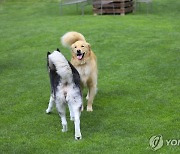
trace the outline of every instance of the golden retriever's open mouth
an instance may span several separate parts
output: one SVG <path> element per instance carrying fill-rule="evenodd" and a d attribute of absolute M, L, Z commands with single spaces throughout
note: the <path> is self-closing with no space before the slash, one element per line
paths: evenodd
<path fill-rule="evenodd" d="M 85 53 L 77 53 L 77 58 L 78 60 L 82 60 L 84 56 Z"/>

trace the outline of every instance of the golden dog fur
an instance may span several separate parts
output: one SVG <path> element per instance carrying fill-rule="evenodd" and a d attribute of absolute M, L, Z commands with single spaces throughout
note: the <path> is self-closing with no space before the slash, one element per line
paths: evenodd
<path fill-rule="evenodd" d="M 71 62 L 73 65 L 78 71 L 80 75 L 82 88 L 83 87 L 88 87 L 88 93 L 86 99 L 88 100 L 87 107 L 87 111 L 93 111 L 92 105 L 93 103 L 94 98 L 96 94 L 97 86 L 97 72 L 98 74 L 97 67 L 97 62 L 96 57 L 94 53 L 91 49 L 90 44 L 86 42 L 85 37 L 81 34 L 77 32 L 67 32 L 67 33 L 63 35 L 61 39 L 62 45 L 66 47 L 70 47 L 72 55 Z"/>

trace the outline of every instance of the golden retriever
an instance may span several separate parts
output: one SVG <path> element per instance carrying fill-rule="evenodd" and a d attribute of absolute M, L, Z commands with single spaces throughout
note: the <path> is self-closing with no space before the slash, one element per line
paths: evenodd
<path fill-rule="evenodd" d="M 97 67 L 97 62 L 96 57 L 93 51 L 92 51 L 89 43 L 87 43 L 83 35 L 77 32 L 68 32 L 62 36 L 61 39 L 62 45 L 66 47 L 70 47 L 72 55 L 71 62 L 73 65 L 78 71 L 80 75 L 81 81 L 81 87 L 87 87 L 88 89 L 88 93 L 86 99 L 88 100 L 87 107 L 87 111 L 93 111 L 92 105 L 93 103 L 94 98 L 96 94 L 97 88 L 97 72 L 98 74 Z"/>

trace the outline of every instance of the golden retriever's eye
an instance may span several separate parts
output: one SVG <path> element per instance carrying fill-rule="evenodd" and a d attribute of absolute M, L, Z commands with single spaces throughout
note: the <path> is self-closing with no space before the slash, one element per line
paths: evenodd
<path fill-rule="evenodd" d="M 83 48 L 84 46 L 85 45 L 80 46 Z"/>
<path fill-rule="evenodd" d="M 77 48 L 76 45 L 75 48 Z"/>

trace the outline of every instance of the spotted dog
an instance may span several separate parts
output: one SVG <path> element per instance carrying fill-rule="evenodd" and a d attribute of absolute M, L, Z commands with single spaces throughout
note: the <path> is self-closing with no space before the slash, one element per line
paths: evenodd
<path fill-rule="evenodd" d="M 66 104 L 68 105 L 70 112 L 70 118 L 73 122 L 74 120 L 75 130 L 75 139 L 78 140 L 82 138 L 82 136 L 80 130 L 80 116 L 82 108 L 82 95 L 80 87 L 80 76 L 78 72 L 73 66 L 70 62 L 68 62 L 58 48 L 57 51 L 52 52 L 52 53 L 48 52 L 47 55 L 47 64 L 50 78 L 51 90 L 51 94 L 48 107 L 46 111 L 46 113 L 50 113 L 52 109 L 54 102 L 56 105 L 56 107 L 60 117 L 61 117 L 62 127 L 62 132 L 66 132 L 68 130 L 67 125 L 65 110 L 66 110 Z"/>

